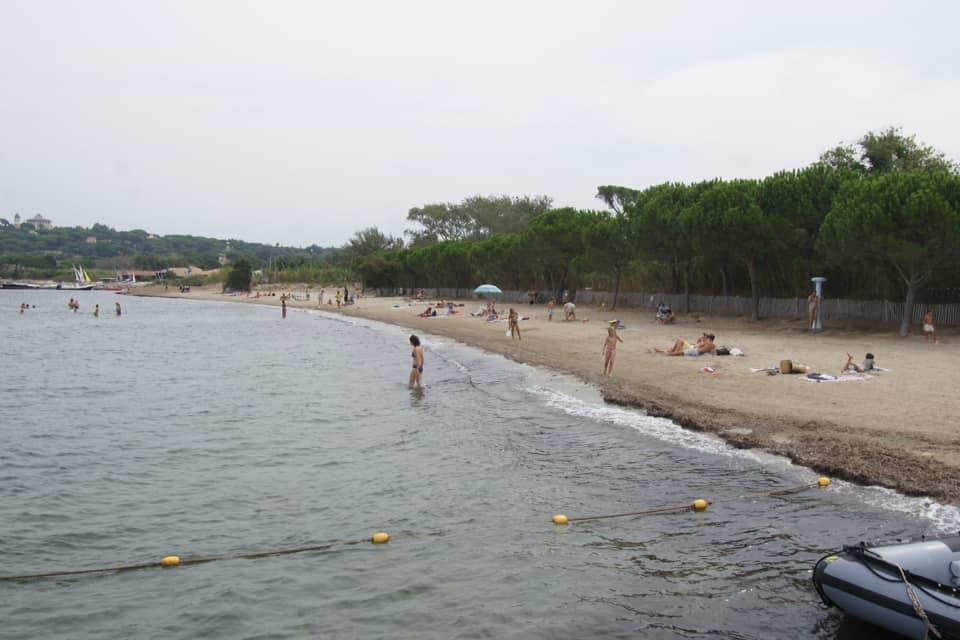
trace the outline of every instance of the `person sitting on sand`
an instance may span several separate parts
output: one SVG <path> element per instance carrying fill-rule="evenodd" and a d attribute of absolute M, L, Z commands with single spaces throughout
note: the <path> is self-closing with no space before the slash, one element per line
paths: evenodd
<path fill-rule="evenodd" d="M 692 345 L 682 338 L 678 338 L 669 350 L 655 349 L 656 352 L 669 356 L 688 356 L 693 357 L 710 354 L 714 354 L 716 350 L 715 339 L 715 334 L 704 333 L 697 339 L 696 343 Z"/>
<path fill-rule="evenodd" d="M 871 353 L 866 353 L 862 366 L 859 366 L 851 361 L 854 359 L 848 351 L 846 363 L 841 371 L 841 374 L 849 371 L 853 371 L 857 373 L 863 373 L 875 369 L 875 364 L 874 355 Z"/>
<path fill-rule="evenodd" d="M 656 318 L 657 323 L 662 325 L 667 324 L 672 324 L 676 318 L 675 314 L 669 306 L 661 302 L 657 307 Z"/>
<path fill-rule="evenodd" d="M 419 317 L 431 317 L 437 315 L 436 309 L 429 305 L 425 310 L 425 311 L 420 314 L 419 313 Z"/>

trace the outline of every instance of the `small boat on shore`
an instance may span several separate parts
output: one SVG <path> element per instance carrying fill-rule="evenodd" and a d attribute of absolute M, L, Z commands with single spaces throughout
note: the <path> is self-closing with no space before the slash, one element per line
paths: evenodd
<path fill-rule="evenodd" d="M 0 288 L 5 289 L 31 290 L 54 289 L 59 288 L 56 283 L 39 283 L 17 282 L 3 282 L 0 286 Z"/>
<path fill-rule="evenodd" d="M 925 639 L 932 626 L 940 633 L 939 637 L 930 630 L 929 637 L 960 639 L 960 535 L 951 537 L 898 544 L 871 546 L 861 543 L 821 558 L 814 567 L 813 580 L 817 591 L 825 605 L 838 607 L 847 615 L 910 638 Z"/>

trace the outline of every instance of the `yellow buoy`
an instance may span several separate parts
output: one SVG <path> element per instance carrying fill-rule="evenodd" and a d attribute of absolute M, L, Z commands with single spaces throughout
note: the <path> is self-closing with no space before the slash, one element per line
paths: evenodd
<path fill-rule="evenodd" d="M 820 477 L 817 481 L 818 486 L 823 487 L 827 487 L 831 482 L 829 478 L 825 477 Z"/>
<path fill-rule="evenodd" d="M 389 534 L 384 532 L 378 532 L 372 536 L 371 541 L 376 544 L 380 544 L 387 543 L 390 539 Z"/>
<path fill-rule="evenodd" d="M 161 559 L 160 565 L 164 567 L 172 567 L 179 566 L 181 562 L 179 556 L 171 555 L 172 556 L 167 556 Z"/>
<path fill-rule="evenodd" d="M 569 523 L 568 517 L 562 514 L 554 515 L 551 521 L 555 524 L 560 525 L 565 525 Z"/>
<path fill-rule="evenodd" d="M 693 510 L 698 511 L 705 511 L 707 508 L 709 503 L 705 500 L 701 499 L 696 499 L 692 504 Z"/>

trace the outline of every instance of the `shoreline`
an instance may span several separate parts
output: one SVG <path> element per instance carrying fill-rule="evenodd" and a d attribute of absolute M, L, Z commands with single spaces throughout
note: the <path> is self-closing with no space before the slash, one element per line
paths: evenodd
<path fill-rule="evenodd" d="M 324 303 L 323 311 L 354 315 L 452 339 L 524 363 L 561 371 L 598 387 L 605 402 L 639 409 L 652 416 L 668 418 L 686 429 L 714 434 L 738 449 L 761 449 L 828 476 L 860 484 L 887 487 L 908 496 L 926 496 L 949 505 L 960 506 L 960 430 L 952 366 L 960 352 L 957 332 L 948 330 L 939 345 L 925 344 L 921 336 L 904 339 L 892 334 L 837 327 L 812 337 L 799 323 L 775 320 L 755 323 L 738 318 L 698 316 L 680 317 L 675 325 L 656 325 L 649 310 L 610 310 L 577 307 L 578 321 L 564 322 L 560 310 L 550 323 L 544 305 L 514 305 L 531 319 L 521 322 L 522 341 L 504 336 L 505 323 L 490 323 L 468 314 L 480 304 L 475 300 L 458 300 L 460 316 L 418 318 L 428 301 L 409 303 L 400 298 L 372 298 L 339 310 Z M 814 370 L 837 375 L 847 350 L 856 355 L 862 350 L 876 351 L 878 364 L 889 370 L 872 378 L 847 382 L 815 383 L 800 379 L 804 376 L 751 373 L 748 368 L 767 368 L 784 359 L 812 363 Z M 718 334 L 718 344 L 744 348 L 746 357 L 666 357 L 651 352 L 654 347 L 668 346 L 678 335 L 693 339 L 705 330 Z M 280 286 L 275 296 L 222 295 L 218 285 L 198 288 L 187 294 L 150 285 L 132 290 L 130 295 L 212 300 L 280 306 Z M 608 320 L 616 318 L 626 325 L 612 378 L 602 376 L 601 347 Z M 312 300 L 287 300 L 290 309 L 319 309 L 314 292 Z M 297 294 L 303 286 L 284 288 Z M 699 371 L 707 365 L 713 372 Z"/>

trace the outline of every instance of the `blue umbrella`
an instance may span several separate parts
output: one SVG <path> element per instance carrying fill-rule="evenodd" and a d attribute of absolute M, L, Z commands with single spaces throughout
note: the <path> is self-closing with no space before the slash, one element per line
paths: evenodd
<path fill-rule="evenodd" d="M 502 292 L 500 288 L 494 285 L 490 284 L 484 284 L 477 287 L 474 291 L 474 293 L 481 294 L 501 294 Z"/>

